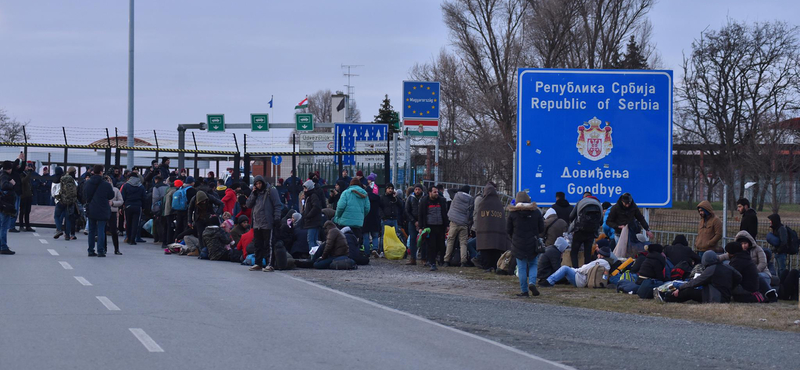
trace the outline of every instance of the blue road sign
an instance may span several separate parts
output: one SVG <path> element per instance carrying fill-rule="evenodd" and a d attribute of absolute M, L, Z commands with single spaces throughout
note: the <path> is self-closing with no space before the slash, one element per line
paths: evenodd
<path fill-rule="evenodd" d="M 272 161 L 272 164 L 277 166 L 281 164 L 282 162 L 282 156 L 272 156 L 271 163 Z"/>
<path fill-rule="evenodd" d="M 439 118 L 440 95 L 440 82 L 403 81 L 403 119 L 433 119 L 435 120 Z"/>
<path fill-rule="evenodd" d="M 516 169 L 515 175 L 517 191 L 528 189 L 532 200 L 542 207 L 554 204 L 556 192 L 563 191 L 571 204 L 577 202 L 585 191 L 591 192 L 601 201 L 616 202 L 621 194 L 630 192 L 638 206 L 653 208 L 671 208 L 673 79 L 671 71 L 519 69 Z"/>
<path fill-rule="evenodd" d="M 369 124 L 347 123 L 336 123 L 334 131 L 335 151 L 352 152 L 365 150 L 364 147 L 367 142 L 386 142 L 388 131 L 388 125 L 384 124 Z M 355 165 L 355 155 L 343 155 L 343 163 L 349 165 Z"/>

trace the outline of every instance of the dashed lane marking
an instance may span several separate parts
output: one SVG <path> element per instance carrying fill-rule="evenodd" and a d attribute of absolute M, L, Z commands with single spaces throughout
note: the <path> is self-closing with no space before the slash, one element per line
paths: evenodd
<path fill-rule="evenodd" d="M 92 286 L 92 284 L 87 280 L 83 277 L 79 276 L 74 276 L 75 279 L 80 283 L 85 286 Z"/>
<path fill-rule="evenodd" d="M 120 311 L 120 308 L 112 302 L 111 301 L 111 300 L 104 296 L 96 296 L 96 297 L 108 310 L 113 311 Z"/>
<path fill-rule="evenodd" d="M 59 255 L 58 252 L 53 249 L 48 249 L 48 252 L 53 256 L 57 256 Z"/>
<path fill-rule="evenodd" d="M 63 261 L 59 261 L 59 264 L 66 270 L 73 270 L 73 267 L 67 262 Z"/>
<path fill-rule="evenodd" d="M 143 329 L 139 328 L 128 328 L 132 333 L 144 346 L 149 352 L 165 352 L 147 333 L 145 333 Z"/>

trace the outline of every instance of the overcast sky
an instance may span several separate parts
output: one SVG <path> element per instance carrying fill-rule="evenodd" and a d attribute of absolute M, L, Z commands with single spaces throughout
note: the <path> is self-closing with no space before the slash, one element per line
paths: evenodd
<path fill-rule="evenodd" d="M 177 124 L 205 121 L 205 113 L 225 113 L 227 122 L 249 122 L 249 113 L 270 112 L 268 102 L 274 94 L 274 122 L 291 122 L 294 105 L 319 89 L 346 90 L 341 64 L 360 64 L 352 81 L 363 121 L 371 121 L 386 93 L 395 102 L 401 91 L 401 83 L 414 63 L 428 61 L 449 43 L 438 0 L 375 1 L 371 0 L 326 1 L 308 0 L 303 2 L 242 0 L 230 2 L 197 0 L 189 1 L 137 1 L 136 6 L 136 55 L 135 113 L 137 129 L 175 130 Z M 37 126 L 115 127 L 126 128 L 127 100 L 128 0 L 38 0 L 32 1 L 0 0 L 0 107 L 13 116 Z M 799 1 L 733 1 L 661 0 L 650 13 L 655 40 L 666 69 L 675 69 L 677 79 L 682 55 L 704 28 L 718 29 L 728 18 L 751 21 L 785 20 L 793 24 L 800 11 Z"/>

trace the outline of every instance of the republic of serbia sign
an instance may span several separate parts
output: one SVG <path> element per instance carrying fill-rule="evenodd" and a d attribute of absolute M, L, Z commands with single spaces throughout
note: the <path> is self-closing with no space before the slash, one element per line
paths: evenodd
<path fill-rule="evenodd" d="M 517 191 L 528 189 L 532 200 L 542 207 L 554 204 L 556 192 L 563 191 L 571 203 L 576 203 L 585 191 L 591 192 L 601 201 L 615 203 L 622 193 L 631 193 L 637 205 L 644 207 L 671 207 L 672 155 L 672 71 L 647 70 L 577 70 L 519 69 L 516 175 Z"/>

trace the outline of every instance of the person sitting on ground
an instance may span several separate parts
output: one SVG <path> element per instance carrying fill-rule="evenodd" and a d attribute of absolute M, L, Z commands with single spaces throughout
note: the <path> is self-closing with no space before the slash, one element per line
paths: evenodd
<path fill-rule="evenodd" d="M 234 223 L 232 219 L 232 215 L 228 212 L 224 212 L 221 217 L 221 222 L 220 227 L 224 229 L 227 233 L 231 232 L 234 226 Z"/>
<path fill-rule="evenodd" d="M 300 226 L 300 219 L 304 219 L 300 213 L 290 209 L 282 219 L 281 225 L 276 232 L 275 240 L 276 242 L 280 241 L 283 243 L 284 247 L 294 258 L 303 259 L 297 257 L 304 257 L 308 256 L 309 248 L 305 247 L 301 250 L 295 250 L 294 245 L 297 240 L 297 234 L 294 229 Z"/>
<path fill-rule="evenodd" d="M 540 286 L 543 281 L 561 267 L 562 258 L 563 252 L 569 247 L 569 243 L 564 237 L 558 237 L 553 245 L 548 246 L 545 251 L 544 255 L 540 256 L 538 260 L 537 276 Z"/>
<path fill-rule="evenodd" d="M 733 289 L 732 294 L 733 301 L 744 303 L 761 303 L 765 301 L 764 295 L 759 290 L 759 277 L 756 265 L 753 262 L 748 251 L 745 250 L 739 242 L 731 242 L 726 244 L 725 249 L 727 258 L 730 259 L 730 266 L 740 273 L 742 277 L 739 285 Z M 777 302 L 777 292 L 773 291 L 769 294 Z"/>
<path fill-rule="evenodd" d="M 716 253 L 711 251 L 701 256 L 701 263 L 704 267 L 702 273 L 681 286 L 670 294 L 658 292 L 658 296 L 661 301 L 670 302 L 685 302 L 691 300 L 704 303 L 730 303 L 733 288 L 739 284 L 741 280 L 741 274 L 734 269 L 720 262 Z M 700 290 L 694 289 L 702 286 Z"/>
<path fill-rule="evenodd" d="M 326 221 L 324 227 L 326 234 L 326 240 L 323 253 L 319 259 L 314 262 L 314 268 L 319 269 L 328 269 L 334 260 L 340 257 L 348 258 L 349 248 L 345 236 L 336 226 L 332 221 Z"/>
<path fill-rule="evenodd" d="M 765 250 L 755 242 L 754 238 L 746 231 L 742 230 L 737 233 L 735 237 L 735 242 L 741 244 L 742 248 L 749 253 L 751 260 L 756 266 L 759 276 L 759 290 L 764 296 L 771 288 L 771 274 L 768 267 L 768 259 Z M 718 256 L 721 262 L 722 261 L 730 260 L 731 256 L 729 252 Z"/>
<path fill-rule="evenodd" d="M 562 266 L 545 280 L 541 282 L 540 286 L 545 287 L 550 287 L 565 277 L 569 282 L 569 283 L 577 287 L 586 287 L 588 282 L 588 273 L 594 266 L 599 265 L 605 268 L 604 278 L 607 282 L 610 271 L 610 265 L 606 258 L 610 257 L 611 253 L 610 249 L 606 248 L 597 249 L 596 255 L 596 259 L 576 269 L 569 266 Z"/>
<path fill-rule="evenodd" d="M 236 226 L 232 229 L 230 233 L 233 240 L 238 244 L 243 234 L 249 230 L 249 219 L 245 216 L 240 216 L 237 220 Z"/>
<path fill-rule="evenodd" d="M 545 245 L 550 246 L 554 245 L 557 238 L 561 237 L 567 231 L 568 225 L 566 220 L 559 218 L 555 209 L 551 208 L 544 213 L 544 229 L 540 230 L 540 237 L 545 240 Z"/>
<path fill-rule="evenodd" d="M 235 243 L 231 240 L 230 235 L 223 230 L 220 226 L 220 221 L 218 217 L 212 217 L 208 219 L 208 226 L 206 226 L 202 234 L 204 245 L 208 250 L 208 256 L 210 260 L 219 261 L 230 261 L 228 252 Z"/>
<path fill-rule="evenodd" d="M 664 248 L 664 255 L 676 266 L 680 263 L 685 261 L 690 267 L 701 262 L 700 256 L 689 247 L 688 246 L 688 242 L 686 238 L 683 234 L 679 234 L 675 238 L 672 243 Z"/>
<path fill-rule="evenodd" d="M 635 284 L 639 285 L 638 294 L 641 299 L 653 299 L 653 289 L 662 284 L 665 280 L 664 270 L 666 265 L 666 259 L 662 253 L 663 249 L 662 245 L 658 244 L 651 244 L 645 247 L 648 252 L 638 271 L 638 278 Z"/>
<path fill-rule="evenodd" d="M 525 191 L 521 191 L 515 196 L 516 203 L 507 207 L 508 214 L 506 230 L 512 240 L 511 245 L 511 251 L 517 263 L 517 271 L 520 285 L 521 293 L 517 294 L 518 297 L 528 297 L 530 292 L 534 296 L 538 296 L 539 292 L 535 285 L 539 258 L 538 249 L 538 237 L 540 230 L 544 230 L 544 224 L 541 213 L 536 204 Z M 458 226 L 451 221 L 450 232 Z M 466 261 L 467 251 L 464 247 L 462 254 Z M 466 229 L 464 239 L 466 243 Z"/>

